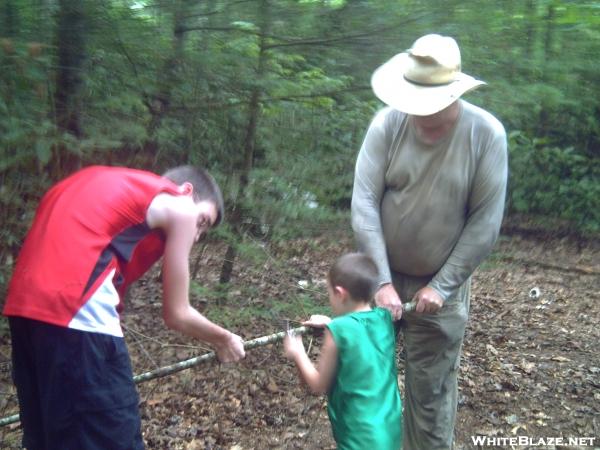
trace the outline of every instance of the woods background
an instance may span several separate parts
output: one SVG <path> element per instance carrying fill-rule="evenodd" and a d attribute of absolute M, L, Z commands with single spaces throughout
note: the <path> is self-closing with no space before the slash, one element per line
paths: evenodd
<path fill-rule="evenodd" d="M 0 14 L 0 294 L 4 294 L 18 250 L 42 193 L 54 182 L 86 164 L 128 165 L 160 172 L 170 166 L 188 163 L 206 165 L 222 184 L 228 209 L 228 224 L 217 235 L 229 244 L 219 280 L 227 284 L 236 255 L 261 242 L 312 234 L 348 215 L 355 158 L 369 121 L 380 106 L 369 87 L 371 71 L 392 56 L 409 47 L 418 36 L 432 32 L 455 36 L 462 50 L 464 71 L 486 81 L 488 85 L 465 97 L 495 114 L 504 124 L 510 136 L 510 181 L 506 215 L 526 214 L 551 227 L 558 225 L 583 234 L 600 230 L 600 98 L 598 88 L 600 41 L 600 3 L 550 0 L 461 1 L 337 0 L 153 0 L 2 0 Z"/>
<path fill-rule="evenodd" d="M 471 449 L 471 436 L 600 436 L 599 296 L 600 168 L 600 97 L 599 93 L 600 1 L 513 0 L 492 1 L 327 0 L 0 0 L 0 308 L 19 248 L 42 194 L 52 183 L 89 164 L 125 165 L 160 172 L 173 165 L 204 164 L 218 179 L 226 196 L 227 220 L 193 253 L 191 301 L 211 320 L 235 330 L 248 339 L 281 330 L 281 318 L 298 320 L 329 309 L 322 279 L 331 261 L 353 244 L 348 216 L 355 160 L 367 126 L 380 104 L 369 87 L 372 70 L 431 31 L 455 37 L 461 47 L 464 71 L 489 83 L 465 98 L 497 115 L 509 132 L 510 174 L 504 231 L 494 251 L 474 276 L 472 311 L 461 364 L 457 450 Z M 308 396 L 276 345 L 250 351 L 244 363 L 236 367 L 188 371 L 140 386 L 144 438 L 149 449 L 333 448 L 323 399 Z M 200 343 L 169 332 L 162 324 L 158 268 L 132 287 L 123 324 L 136 374 L 207 352 Z M 0 417 L 18 414 L 16 395 L 10 377 L 10 348 L 7 321 L 0 317 Z M 0 428 L 0 448 L 20 448 L 20 429 L 17 424 Z M 527 295 L 534 286 L 542 289 L 539 299 Z"/>

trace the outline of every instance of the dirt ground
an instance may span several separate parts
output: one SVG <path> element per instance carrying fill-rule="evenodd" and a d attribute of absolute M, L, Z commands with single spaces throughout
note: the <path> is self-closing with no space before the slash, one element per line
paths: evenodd
<path fill-rule="evenodd" d="M 495 448 L 544 449 L 577 448 L 600 448 L 600 243 L 528 233 L 503 234 L 490 258 L 478 269 L 473 278 L 470 320 L 466 335 L 460 374 L 459 406 L 455 440 L 457 449 Z M 246 359 L 239 365 L 219 365 L 214 361 L 139 385 L 144 436 L 148 449 L 220 450 L 277 449 L 333 449 L 325 398 L 311 396 L 298 380 L 293 366 L 283 356 L 280 342 L 249 350 Z M 216 305 L 209 290 L 195 290 L 194 304 L 216 321 L 224 323 L 247 340 L 283 330 L 280 318 L 300 320 L 327 306 L 323 280 L 330 262 L 353 246 L 346 231 L 315 239 L 294 241 L 281 247 L 264 247 L 264 256 L 239 260 L 228 296 Z M 152 273 L 138 284 L 129 297 L 124 323 L 135 372 L 141 373 L 204 353 L 209 350 L 164 329 L 160 315 L 160 294 L 156 288 L 158 273 Z M 225 249 L 222 244 L 212 243 L 199 251 L 197 279 L 201 286 L 215 286 Z M 4 417 L 16 413 L 15 395 L 9 377 L 9 345 L 7 337 L 0 337 L 0 415 Z M 18 423 L 0 427 L 1 449 L 17 449 L 20 433 Z M 569 438 L 596 438 L 593 446 L 567 445 Z M 311 346 L 311 355 L 318 356 L 318 337 L 307 336 L 304 343 Z M 473 440 L 476 436 L 505 439 L 480 447 Z M 401 339 L 398 354 L 401 387 L 403 391 L 403 356 Z M 528 445 L 510 445 L 509 437 L 528 439 Z M 563 446 L 549 439 L 563 438 Z"/>

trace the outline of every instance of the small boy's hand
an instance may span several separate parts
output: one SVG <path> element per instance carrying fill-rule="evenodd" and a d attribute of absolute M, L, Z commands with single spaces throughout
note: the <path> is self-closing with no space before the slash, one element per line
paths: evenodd
<path fill-rule="evenodd" d="M 322 315 L 312 315 L 308 321 L 306 321 L 302 322 L 303 325 L 318 328 L 325 328 L 331 321 L 331 320 L 328 316 Z"/>
<path fill-rule="evenodd" d="M 296 335 L 292 333 L 288 333 L 284 338 L 283 344 L 284 346 L 284 353 L 286 357 L 292 360 L 295 360 L 297 356 L 305 352 L 305 351 L 301 335 Z"/>

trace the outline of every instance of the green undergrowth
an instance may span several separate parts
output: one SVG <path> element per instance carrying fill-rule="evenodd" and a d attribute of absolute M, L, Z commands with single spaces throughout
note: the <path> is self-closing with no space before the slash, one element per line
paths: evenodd
<path fill-rule="evenodd" d="M 271 326 L 267 328 L 283 329 L 283 320 L 291 320 L 293 327 L 298 321 L 307 319 L 311 314 L 320 314 L 331 315 L 331 310 L 323 296 L 316 293 L 299 293 L 282 299 L 274 297 L 260 298 L 260 294 L 255 287 L 236 286 L 236 290 L 225 292 L 215 289 L 211 290 L 194 283 L 192 290 L 195 296 L 200 295 L 206 302 L 202 312 L 208 319 L 226 328 L 237 329 L 252 329 L 254 325 L 260 323 L 263 329 L 265 323 Z"/>

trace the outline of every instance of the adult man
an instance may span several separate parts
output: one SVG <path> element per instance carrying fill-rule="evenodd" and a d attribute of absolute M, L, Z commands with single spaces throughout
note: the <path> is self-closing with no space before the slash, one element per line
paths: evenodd
<path fill-rule="evenodd" d="M 371 80 L 375 94 L 389 106 L 378 113 L 370 125 L 357 159 L 352 204 L 352 223 L 359 246 L 377 262 L 381 276 L 375 302 L 391 310 L 403 332 L 406 355 L 404 450 L 434 450 L 451 448 L 457 404 L 457 374 L 463 337 L 469 309 L 470 276 L 478 265 L 489 253 L 498 235 L 503 213 L 507 174 L 506 136 L 503 126 L 489 113 L 458 98 L 464 93 L 484 83 L 461 72 L 460 50 L 453 38 L 432 34 L 418 39 L 409 50 L 394 57 L 375 71 Z M 416 311 L 402 315 L 402 302 L 416 302 Z"/>
<path fill-rule="evenodd" d="M 123 295 L 127 287 L 163 256 L 163 317 L 167 326 L 211 344 L 222 362 L 239 360 L 245 356 L 242 339 L 205 318 L 189 304 L 189 254 L 194 242 L 223 219 L 223 201 L 218 185 L 205 170 L 184 166 L 170 170 L 162 177 L 148 172 L 125 168 L 94 166 L 81 170 L 55 185 L 43 197 L 16 264 L 3 313 L 9 317 L 13 355 L 13 378 L 17 388 L 23 432 L 23 446 L 29 450 L 143 449 L 137 394 L 119 320 Z"/>

